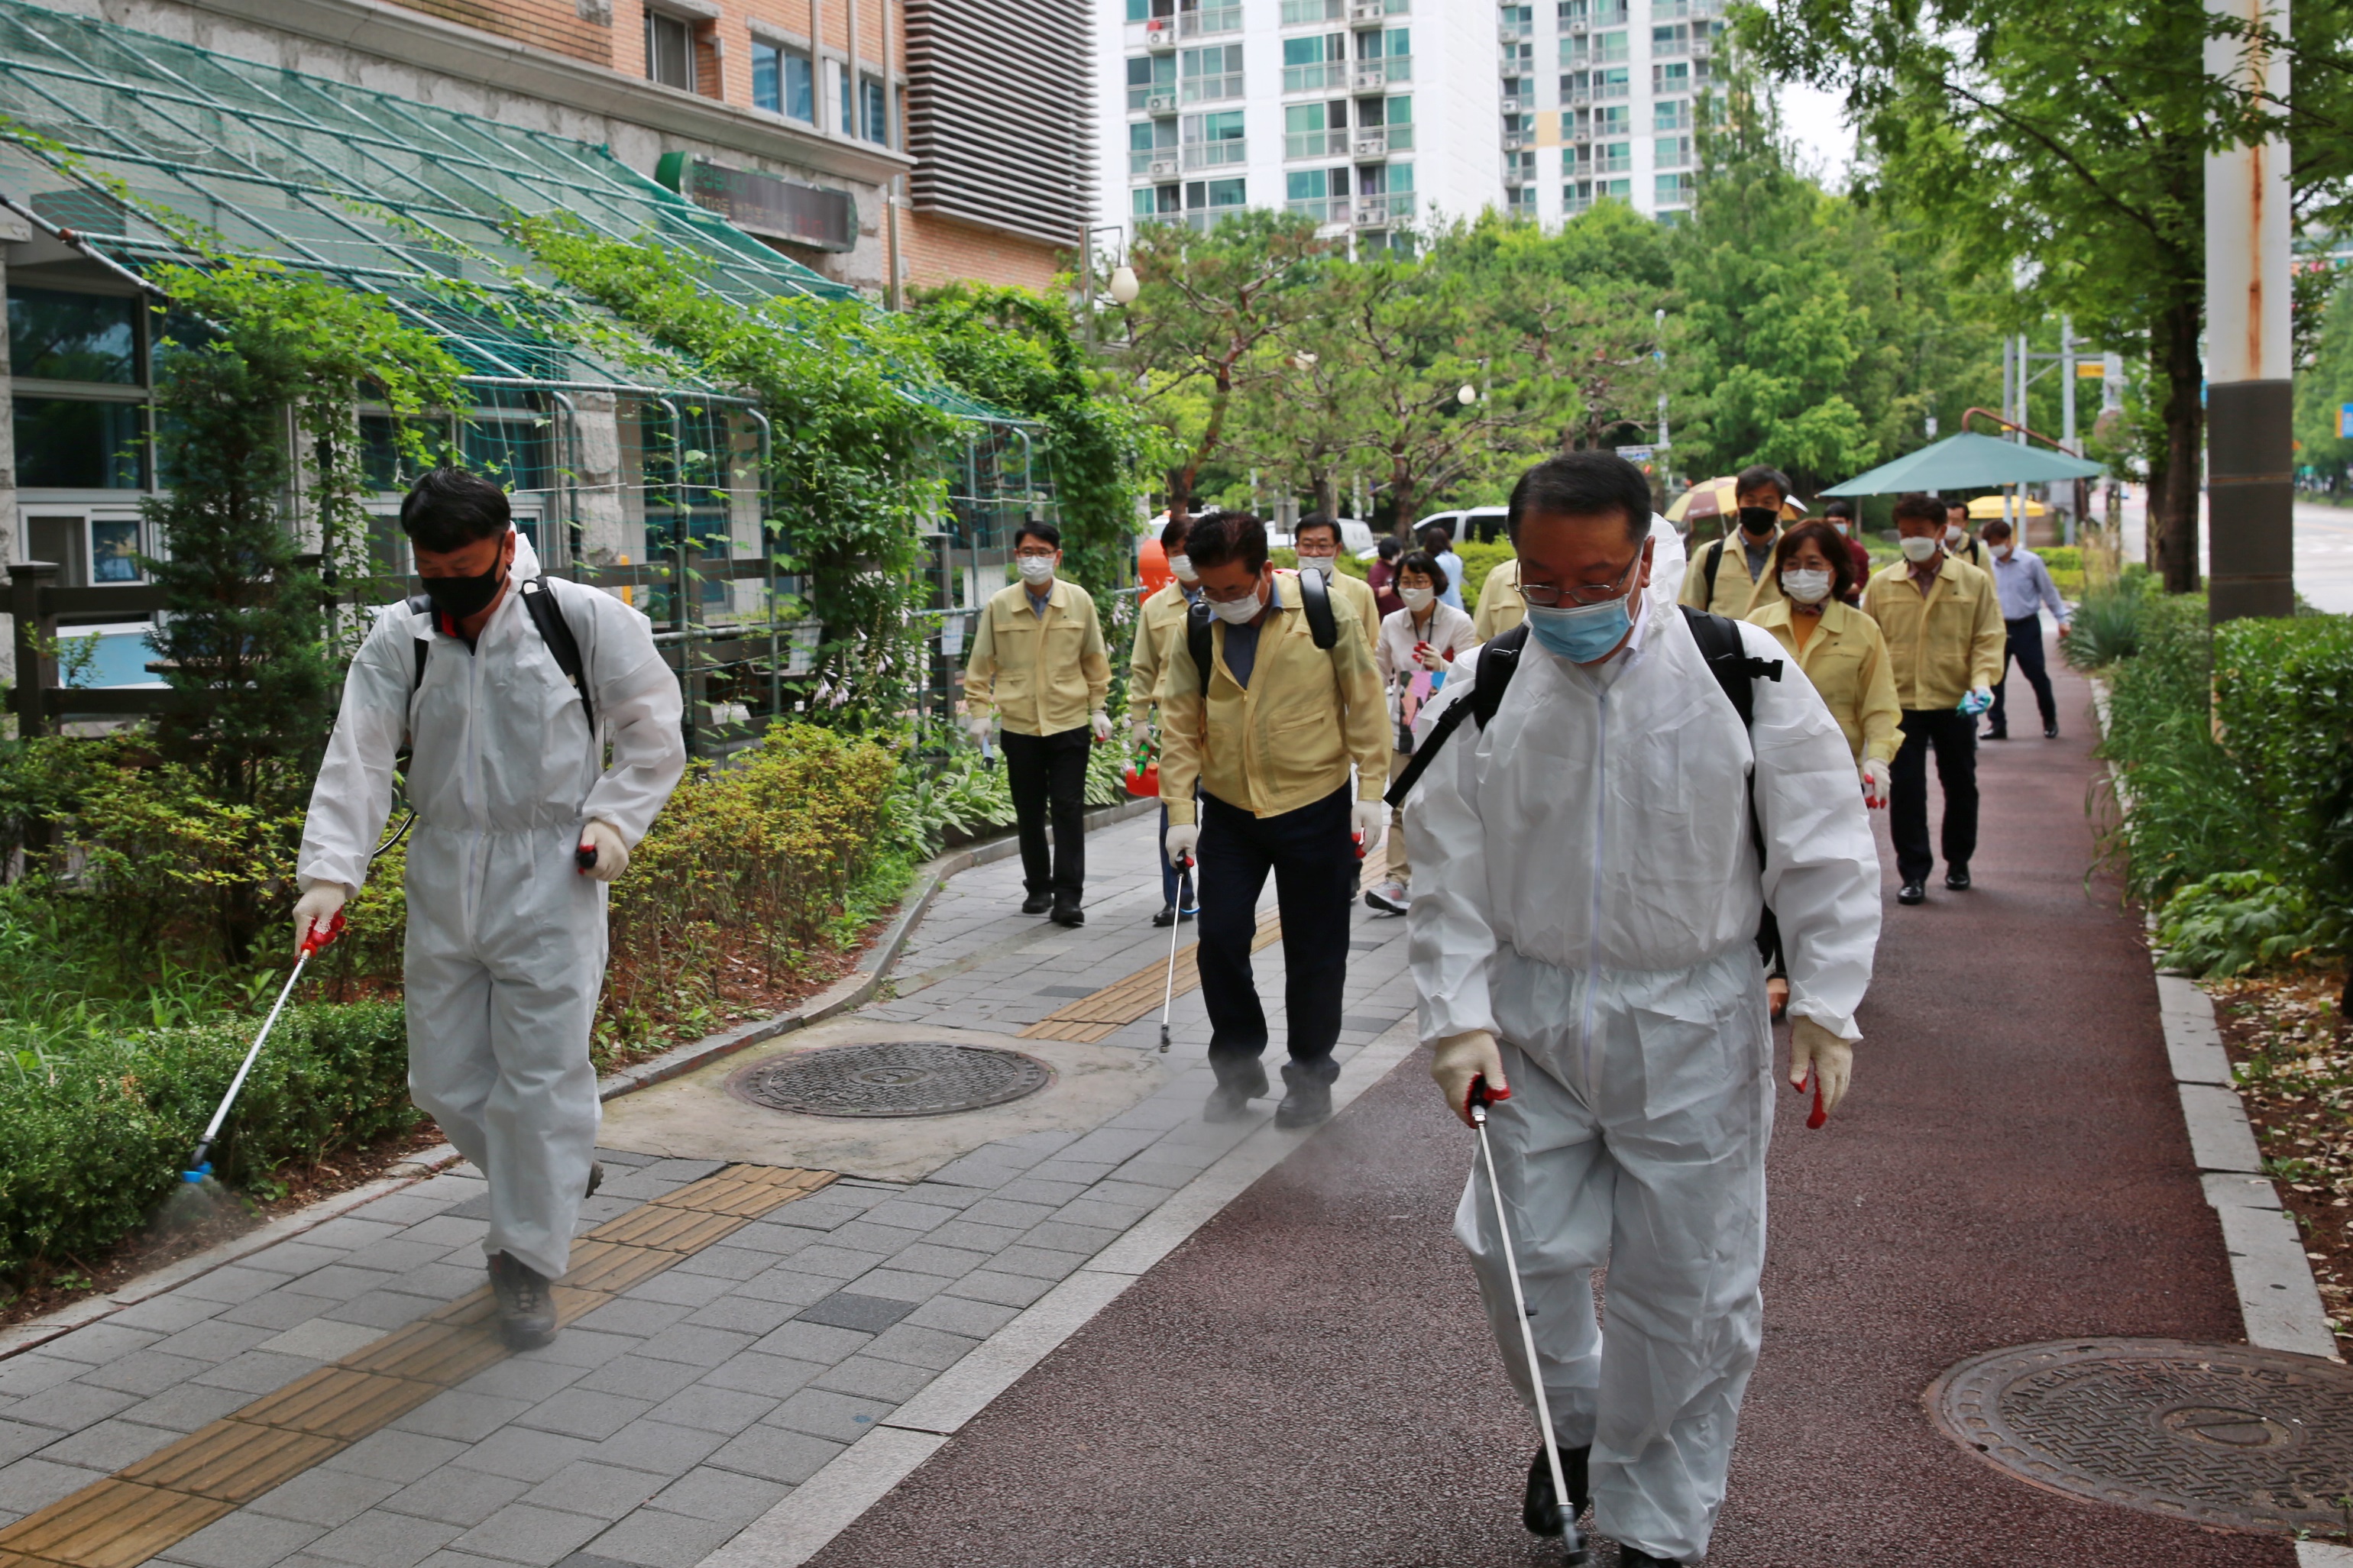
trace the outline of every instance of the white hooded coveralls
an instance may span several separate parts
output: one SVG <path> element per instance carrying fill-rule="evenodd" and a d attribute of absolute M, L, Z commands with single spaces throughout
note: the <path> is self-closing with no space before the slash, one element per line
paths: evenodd
<path fill-rule="evenodd" d="M 1876 854 L 1844 739 L 1808 681 L 1760 627 L 1740 627 L 1752 657 L 1784 660 L 1780 680 L 1756 680 L 1753 737 L 1718 686 L 1680 613 L 1651 599 L 1640 614 L 1631 647 L 1593 670 L 1568 664 L 1531 640 L 1493 721 L 1459 728 L 1409 801 L 1406 827 L 1417 873 L 1409 941 L 1424 1041 L 1484 1028 L 1498 1036 L 1512 1096 L 1493 1108 L 1490 1131 L 1556 1430 L 1565 1447 L 1589 1445 L 1596 1528 L 1671 1562 L 1703 1557 L 1723 1498 L 1738 1407 L 1759 1346 L 1766 1155 L 1776 1079 L 1762 968 L 1754 942 L 1763 898 L 1777 910 L 1792 992 L 1791 1011 L 1852 1040 L 1880 920 Z M 1529 1393 L 1492 1208 L 1475 1166 L 1456 1215 L 1505 1362 L 1525 1400 Z M 1767 854 L 1761 880 L 1744 799 L 1750 766 Z M 1594 1321 L 1590 1271 L 1607 1264 L 1607 1334 Z"/>
<path fill-rule="evenodd" d="M 414 738 L 406 789 L 418 818 L 406 844 L 405 990 L 412 1097 L 488 1179 L 491 1212 L 485 1253 L 507 1252 L 550 1279 L 563 1275 L 601 1119 L 588 1039 L 606 962 L 606 884 L 579 873 L 574 855 L 587 820 L 607 820 L 634 847 L 676 785 L 684 767 L 681 689 L 638 612 L 596 589 L 545 578 L 575 638 L 611 763 L 607 768 L 578 698 L 514 590 L 534 563 L 518 556 L 510 586 L 471 650 L 402 604 L 381 608 L 347 675 L 338 719 L 310 803 L 299 875 L 358 889 L 389 816 L 395 756 L 406 734 Z M 431 646 L 420 685 L 414 651 L 420 638 Z"/>

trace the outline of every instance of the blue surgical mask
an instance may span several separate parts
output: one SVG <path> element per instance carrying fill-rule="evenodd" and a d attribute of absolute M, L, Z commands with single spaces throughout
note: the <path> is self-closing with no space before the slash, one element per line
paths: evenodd
<path fill-rule="evenodd" d="M 1607 656 L 1629 633 L 1631 624 L 1628 598 L 1621 596 L 1595 605 L 1546 607 L 1530 605 L 1525 616 L 1532 636 L 1548 651 L 1573 663 L 1587 664 Z"/>

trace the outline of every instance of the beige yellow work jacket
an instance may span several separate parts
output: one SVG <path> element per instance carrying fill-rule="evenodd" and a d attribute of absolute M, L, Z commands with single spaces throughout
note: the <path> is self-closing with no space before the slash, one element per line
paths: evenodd
<path fill-rule="evenodd" d="M 1189 603 L 1179 584 L 1173 580 L 1142 601 L 1132 646 L 1128 696 L 1130 720 L 1149 716 L 1158 701 L 1159 684 L 1165 672 L 1172 643 L 1182 638 Z"/>
<path fill-rule="evenodd" d="M 1885 643 L 1877 624 L 1860 611 L 1833 600 L 1828 604 L 1801 651 L 1792 630 L 1795 609 L 1785 597 L 1755 612 L 1747 619 L 1770 632 L 1806 675 L 1839 724 L 1856 760 L 1891 761 L 1900 743 L 1901 710 Z"/>
<path fill-rule="evenodd" d="M 1746 553 L 1736 529 L 1693 553 L 1679 595 L 1679 603 L 1736 619 L 1746 619 L 1757 610 L 1783 597 L 1771 559 L 1754 582 L 1749 579 Z M 1710 561 L 1729 549 L 1717 572 L 1713 596 L 1707 594 L 1707 571 Z M 1777 530 L 1773 542 L 1777 544 L 1780 534 Z"/>
<path fill-rule="evenodd" d="M 1526 602 L 1519 588 L 1520 563 L 1515 559 L 1503 562 L 1491 571 L 1478 595 L 1473 628 L 1476 640 L 1482 643 L 1520 625 L 1525 618 Z"/>
<path fill-rule="evenodd" d="M 1026 585 L 1017 582 L 992 596 L 983 609 L 965 673 L 965 711 L 976 717 L 997 711 L 1007 732 L 1050 736 L 1088 725 L 1091 714 L 1105 703 L 1111 667 L 1092 597 L 1076 584 L 1057 577 L 1042 618 L 1032 609 Z"/>
<path fill-rule="evenodd" d="M 1989 687 L 2000 677 L 2005 634 L 1998 593 L 1989 574 L 1948 556 L 1925 595 L 1910 576 L 1910 563 L 1900 561 L 1874 574 L 1864 589 L 1862 607 L 1879 626 L 1888 650 L 1898 702 L 1905 711 L 1954 709 L 1971 689 Z"/>

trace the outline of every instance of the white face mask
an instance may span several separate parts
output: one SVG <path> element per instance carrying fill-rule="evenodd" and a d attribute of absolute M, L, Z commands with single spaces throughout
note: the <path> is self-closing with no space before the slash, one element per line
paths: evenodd
<path fill-rule="evenodd" d="M 1785 570 L 1780 576 L 1781 588 L 1790 599 L 1799 603 L 1810 605 L 1820 602 L 1828 597 L 1833 582 L 1833 574 L 1828 570 L 1815 569 Z"/>
<path fill-rule="evenodd" d="M 1899 541 L 1899 547 L 1906 559 L 1915 563 L 1924 563 L 1935 557 L 1940 549 L 1938 540 L 1931 537 L 1905 536 Z"/>
<path fill-rule="evenodd" d="M 1399 596 L 1409 610 L 1417 614 L 1429 608 L 1437 596 L 1433 589 L 1426 587 L 1403 587 L 1398 590 Z"/>
<path fill-rule="evenodd" d="M 1197 581 L 1188 556 L 1179 553 L 1167 556 L 1167 563 L 1170 570 L 1176 578 L 1188 584 Z"/>
<path fill-rule="evenodd" d="M 1961 527 L 1948 524 L 1945 531 L 1944 540 L 1947 546 L 1958 546 L 1964 539 L 1965 530 Z"/>
<path fill-rule="evenodd" d="M 1033 588 L 1052 581 L 1056 563 L 1051 557 L 1022 556 L 1017 558 L 1017 569 L 1024 583 Z"/>
<path fill-rule="evenodd" d="M 1250 595 L 1232 601 L 1208 600 L 1212 615 L 1228 625 L 1242 625 L 1250 623 L 1261 613 L 1264 604 L 1255 589 Z"/>
<path fill-rule="evenodd" d="M 1302 552 L 1297 556 L 1298 569 L 1303 572 L 1314 571 L 1328 578 L 1335 569 L 1335 557 L 1332 555 L 1314 555 Z"/>
<path fill-rule="evenodd" d="M 1996 548 L 1996 553 L 2001 560 L 2008 561 L 2013 559 L 2015 552 L 2015 545 L 2007 543 Z"/>

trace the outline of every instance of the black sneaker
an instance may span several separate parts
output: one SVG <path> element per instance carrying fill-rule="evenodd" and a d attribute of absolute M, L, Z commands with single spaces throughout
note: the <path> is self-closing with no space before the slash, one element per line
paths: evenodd
<path fill-rule="evenodd" d="M 584 1198 L 593 1196 L 600 1187 L 605 1174 L 601 1162 L 592 1162 L 591 1167 L 587 1179 Z"/>
<path fill-rule="evenodd" d="M 1156 928 L 1166 929 L 1176 923 L 1178 919 L 1178 911 L 1174 904 L 1167 904 L 1152 918 L 1151 924 Z"/>
<path fill-rule="evenodd" d="M 512 1349 L 522 1351 L 549 1344 L 556 1334 L 555 1312 L 547 1279 L 503 1251 L 489 1258 L 489 1274 L 496 1302 L 497 1318 L 504 1340 Z"/>
<path fill-rule="evenodd" d="M 1949 868 L 1944 879 L 1945 885 L 1951 890 L 1968 890 L 1971 885 L 1971 879 L 1967 867 L 1954 867 Z"/>
<path fill-rule="evenodd" d="M 1989 729 L 1983 732 L 1981 739 L 1988 741 L 2006 742 L 2009 737 L 2005 727 L 2001 729 Z"/>
<path fill-rule="evenodd" d="M 1085 924 L 1085 915 L 1077 900 L 1073 898 L 1066 900 L 1059 900 L 1053 903 L 1050 918 L 1054 923 L 1068 928 L 1079 928 Z"/>
<path fill-rule="evenodd" d="M 1029 915 L 1045 914 L 1052 909 L 1055 896 L 1050 892 L 1029 894 L 1021 907 L 1021 912 Z"/>
<path fill-rule="evenodd" d="M 1900 887 L 1896 900 L 1901 905 L 1911 906 L 1919 905 L 1925 901 L 1925 886 L 1916 881 L 1906 881 Z"/>
<path fill-rule="evenodd" d="M 1288 1089 L 1275 1112 L 1274 1124 L 1282 1130 L 1300 1130 L 1315 1126 L 1328 1120 L 1333 1113 L 1331 1086 L 1320 1075 L 1302 1070 L 1297 1063 L 1287 1063 L 1282 1069 Z"/>
<path fill-rule="evenodd" d="M 1262 1064 L 1254 1058 L 1218 1068 L 1219 1082 L 1204 1105 L 1204 1121 L 1210 1122 L 1228 1122 L 1240 1120 L 1249 1115 L 1250 1100 L 1267 1094 L 1270 1085 Z"/>
<path fill-rule="evenodd" d="M 1557 1501 L 1545 1449 L 1539 1445 L 1529 1468 L 1524 1497 L 1523 1521 L 1531 1533 L 1546 1538 L 1561 1538 L 1566 1525 L 1573 1524 L 1589 1503 L 1589 1446 L 1561 1450 L 1562 1467 L 1569 1492 L 1569 1507 L 1564 1515 Z"/>
<path fill-rule="evenodd" d="M 2043 733 L 2046 739 L 2054 740 L 2060 738 L 2060 731 L 2055 722 L 2045 726 Z"/>

